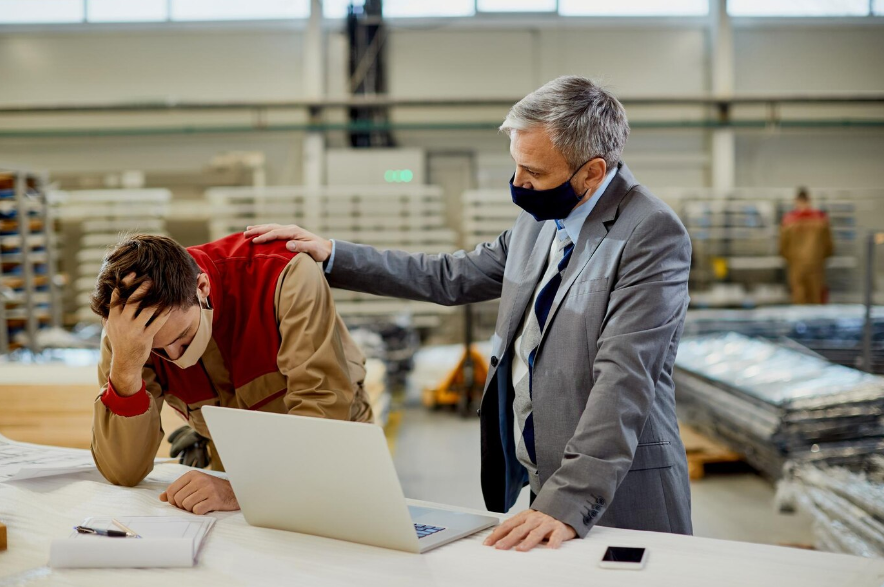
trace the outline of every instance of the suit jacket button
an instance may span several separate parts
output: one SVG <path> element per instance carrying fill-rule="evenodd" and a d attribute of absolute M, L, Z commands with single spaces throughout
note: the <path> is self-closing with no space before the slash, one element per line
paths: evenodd
<path fill-rule="evenodd" d="M 496 356 L 492 356 L 490 362 L 492 368 L 496 368 L 499 362 L 499 360 Z"/>

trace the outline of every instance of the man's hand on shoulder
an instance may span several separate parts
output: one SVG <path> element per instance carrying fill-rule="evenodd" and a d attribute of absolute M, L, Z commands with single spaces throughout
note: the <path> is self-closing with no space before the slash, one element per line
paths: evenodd
<path fill-rule="evenodd" d="M 316 235 L 296 225 L 264 224 L 266 225 L 249 226 L 243 235 L 247 238 L 251 238 L 255 244 L 267 243 L 276 240 L 287 240 L 286 248 L 290 251 L 300 253 L 307 253 L 317 262 L 321 263 L 327 261 L 331 255 L 332 249 L 331 241 Z"/>
<path fill-rule="evenodd" d="M 570 526 L 544 513 L 530 509 L 520 513 L 500 524 L 484 542 L 485 546 L 494 546 L 498 549 L 508 550 L 514 547 L 519 551 L 528 551 L 546 540 L 549 548 L 556 549 L 565 541 L 573 539 L 577 536 L 576 531 Z"/>

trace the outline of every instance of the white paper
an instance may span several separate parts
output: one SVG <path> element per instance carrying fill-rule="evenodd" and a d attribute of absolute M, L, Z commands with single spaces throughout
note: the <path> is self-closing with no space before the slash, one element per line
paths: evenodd
<path fill-rule="evenodd" d="M 90 451 L 86 450 L 44 446 L 13 441 L 0 435 L 0 483 L 10 481 L 80 472 L 94 469 L 95 465 Z"/>
<path fill-rule="evenodd" d="M 11 481 L 17 481 L 42 477 L 62 475 L 82 472 L 97 469 L 90 450 L 76 449 L 32 444 L 13 441 L 0 434 L 0 483 Z M 175 461 L 173 459 L 155 459 L 156 464 Z"/>
<path fill-rule="evenodd" d="M 75 531 L 66 539 L 54 540 L 50 547 L 50 565 L 57 568 L 90 568 L 189 567 L 195 564 L 202 543 L 215 522 L 215 518 L 204 518 L 165 516 L 145 516 L 141 517 L 117 517 L 118 521 L 138 534 L 142 538 L 117 538 L 80 534 Z M 82 525 L 98 529 L 118 529 L 108 517 L 87 518 Z"/>

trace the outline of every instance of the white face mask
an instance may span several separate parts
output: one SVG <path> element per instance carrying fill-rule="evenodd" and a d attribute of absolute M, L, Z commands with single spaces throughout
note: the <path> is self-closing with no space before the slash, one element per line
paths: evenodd
<path fill-rule="evenodd" d="M 213 310 L 209 304 L 208 299 L 201 298 L 198 293 L 198 298 L 200 306 L 200 320 L 197 331 L 193 339 L 184 352 L 178 359 L 172 360 L 162 355 L 157 355 L 183 369 L 191 367 L 197 363 L 205 352 L 211 337 L 212 332 Z"/>

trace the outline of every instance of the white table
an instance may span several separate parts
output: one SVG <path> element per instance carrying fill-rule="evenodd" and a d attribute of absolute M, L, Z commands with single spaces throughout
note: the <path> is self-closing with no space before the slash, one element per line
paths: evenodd
<path fill-rule="evenodd" d="M 288 532 L 250 527 L 239 512 L 214 515 L 218 520 L 205 545 L 198 565 L 193 569 L 113 570 L 53 570 L 46 567 L 51 539 L 68 536 L 72 526 L 90 515 L 165 515 L 181 513 L 158 500 L 158 494 L 187 468 L 169 463 L 158 467 L 144 483 L 133 489 L 114 487 L 103 481 L 97 472 L 0 485 L 0 519 L 8 525 L 9 551 L 0 552 L 0 587 L 26 587 L 44 585 L 99 587 L 178 585 L 223 587 L 228 585 L 393 586 L 435 585 L 530 586 L 564 586 L 779 587 L 879 587 L 884 584 L 884 561 L 779 547 L 599 527 L 592 530 L 586 539 L 571 541 L 556 551 L 540 548 L 527 553 L 497 551 L 481 544 L 488 530 L 420 556 Z M 597 563 L 607 545 L 642 546 L 650 550 L 648 565 L 642 572 L 599 569 Z"/>

